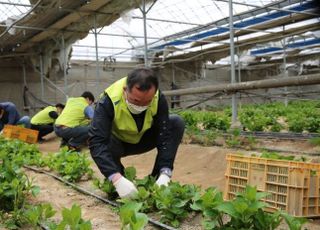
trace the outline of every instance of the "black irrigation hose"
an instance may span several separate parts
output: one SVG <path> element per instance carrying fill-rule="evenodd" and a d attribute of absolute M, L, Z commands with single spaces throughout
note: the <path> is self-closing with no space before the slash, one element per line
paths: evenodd
<path fill-rule="evenodd" d="M 119 204 L 115 202 L 109 200 L 98 195 L 83 188 L 65 180 L 62 178 L 53 174 L 40 169 L 35 168 L 30 166 L 23 166 L 26 168 L 35 172 L 41 173 L 52 177 L 55 179 L 68 185 L 74 189 L 84 194 L 89 195 L 103 202 L 113 206 L 115 207 L 119 207 Z M 158 227 L 161 227 L 162 229 L 171 230 L 177 230 L 177 229 L 170 226 L 162 223 L 158 221 L 152 219 L 148 217 L 148 222 Z"/>
<path fill-rule="evenodd" d="M 240 134 L 244 136 L 253 136 L 259 138 L 268 138 L 287 139 L 303 139 L 301 140 L 309 139 L 313 138 L 320 137 L 320 134 L 314 133 L 294 133 L 290 132 L 286 133 L 274 132 L 265 132 L 257 131 L 253 132 L 245 131 L 241 131 L 241 133 Z"/>

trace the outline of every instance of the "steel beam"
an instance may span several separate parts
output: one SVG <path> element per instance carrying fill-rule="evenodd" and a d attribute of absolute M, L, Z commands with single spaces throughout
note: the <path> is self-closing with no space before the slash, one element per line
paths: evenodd
<path fill-rule="evenodd" d="M 251 81 L 238 83 L 224 84 L 206 86 L 195 88 L 190 88 L 182 89 L 167 91 L 162 91 L 166 96 L 181 95 L 185 95 L 200 94 L 205 93 L 220 92 L 231 93 L 244 90 L 249 90 L 269 88 L 276 88 L 288 86 L 294 86 L 309 85 L 320 84 L 320 74 L 310 74 L 312 75 L 307 75 L 296 77 L 291 77 L 275 79 L 270 79 L 255 81 Z"/>

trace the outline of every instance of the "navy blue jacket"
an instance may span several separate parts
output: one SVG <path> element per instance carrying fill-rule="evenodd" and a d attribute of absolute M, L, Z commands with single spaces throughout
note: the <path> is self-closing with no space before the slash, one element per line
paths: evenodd
<path fill-rule="evenodd" d="M 16 108 L 15 104 L 14 104 L 11 102 L 2 102 L 4 103 L 0 103 L 0 108 L 4 109 L 4 113 L 0 120 L 3 124 L 9 124 L 13 125 L 17 123 L 19 121 L 20 117 L 20 115 Z"/>

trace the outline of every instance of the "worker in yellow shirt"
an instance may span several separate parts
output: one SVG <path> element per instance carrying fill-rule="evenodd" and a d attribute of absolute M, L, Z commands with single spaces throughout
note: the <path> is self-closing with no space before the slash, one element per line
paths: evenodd
<path fill-rule="evenodd" d="M 61 114 L 57 119 L 54 126 L 54 130 L 57 136 L 61 137 L 62 141 L 61 145 L 67 145 L 70 150 L 80 151 L 80 146 L 86 142 L 88 138 L 88 133 L 90 121 L 93 117 L 94 111 L 91 105 L 92 105 L 94 101 L 94 95 L 90 92 L 86 91 L 80 96 L 82 97 L 69 98 L 66 103 L 65 107 Z"/>
<path fill-rule="evenodd" d="M 31 120 L 31 129 L 40 131 L 39 132 L 38 139 L 40 142 L 44 140 L 43 137 L 52 132 L 53 132 L 53 125 L 55 121 L 61 113 L 65 106 L 63 104 L 59 103 L 54 106 L 48 106 L 33 116 Z"/>
<path fill-rule="evenodd" d="M 151 175 L 157 178 L 156 183 L 158 186 L 167 185 L 171 180 L 175 157 L 184 132 L 184 122 L 180 116 L 172 114 L 169 115 L 168 103 L 165 97 L 158 88 L 159 85 L 157 73 L 149 68 L 138 68 L 130 72 L 127 77 L 122 78 L 111 85 L 104 91 L 104 94 L 97 104 L 89 132 L 90 151 L 92 157 L 103 175 L 111 181 L 115 187 L 118 194 L 121 198 L 129 198 L 133 196 L 137 193 L 137 189 L 134 184 L 125 177 L 124 172 L 124 167 L 121 162 L 121 158 L 131 155 L 141 154 L 156 148 L 157 154 Z"/>

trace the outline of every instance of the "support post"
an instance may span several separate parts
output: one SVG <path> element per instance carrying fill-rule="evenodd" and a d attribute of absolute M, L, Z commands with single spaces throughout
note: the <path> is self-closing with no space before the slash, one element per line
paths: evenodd
<path fill-rule="evenodd" d="M 39 60 L 40 66 L 40 74 L 41 80 L 40 78 L 41 82 L 41 100 L 44 101 L 44 80 L 43 82 L 44 77 L 43 74 L 44 76 L 43 70 L 44 72 L 43 68 L 44 70 L 43 65 L 43 56 L 41 53 L 39 58 L 41 59 Z"/>
<path fill-rule="evenodd" d="M 24 86 L 28 85 L 27 84 L 26 77 L 26 69 L 25 60 L 23 59 L 22 67 L 23 71 L 23 76 Z"/>
<path fill-rule="evenodd" d="M 230 43 L 230 50 L 231 66 L 231 70 L 230 68 L 231 74 L 231 82 L 232 84 L 236 83 L 235 74 L 234 50 L 234 38 L 233 19 L 233 5 L 232 0 L 229 0 L 229 25 Z M 234 126 L 236 124 L 237 120 L 237 95 L 235 92 L 232 96 L 232 126 Z"/>
<path fill-rule="evenodd" d="M 64 82 L 64 92 L 66 97 L 66 101 L 68 99 L 68 95 L 67 82 L 66 69 L 67 65 L 66 60 L 66 50 L 64 36 L 62 33 L 62 41 L 63 57 L 63 66 Z"/>
<path fill-rule="evenodd" d="M 94 16 L 94 28 L 95 44 L 95 49 L 96 65 L 96 91 L 99 95 L 100 89 L 100 81 L 99 83 L 100 79 L 99 67 L 99 63 L 98 46 L 98 40 L 97 36 L 98 36 L 97 30 L 97 26 L 96 13 Z"/>
<path fill-rule="evenodd" d="M 148 67 L 149 66 L 148 61 L 148 52 L 147 35 L 147 29 L 146 18 L 147 14 L 146 9 L 146 4 L 145 0 L 143 0 L 142 12 L 143 16 L 143 20 L 144 36 L 144 62 L 146 67 Z"/>

